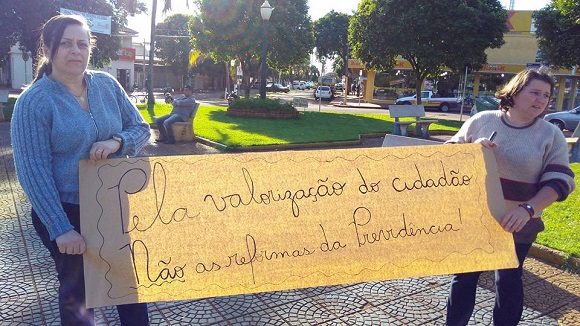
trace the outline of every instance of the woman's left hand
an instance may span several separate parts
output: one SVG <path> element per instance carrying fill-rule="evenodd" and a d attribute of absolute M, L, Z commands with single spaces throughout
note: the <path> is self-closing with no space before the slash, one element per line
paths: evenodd
<path fill-rule="evenodd" d="M 520 231 L 526 224 L 530 220 L 530 216 L 528 212 L 524 208 L 520 207 L 517 207 L 506 213 L 500 224 L 504 229 L 506 231 L 511 233 Z"/>
<path fill-rule="evenodd" d="M 118 151 L 120 147 L 120 143 L 112 139 L 107 140 L 95 142 L 92 146 L 89 153 L 89 158 L 94 166 L 97 161 L 106 159 L 109 155 Z"/>

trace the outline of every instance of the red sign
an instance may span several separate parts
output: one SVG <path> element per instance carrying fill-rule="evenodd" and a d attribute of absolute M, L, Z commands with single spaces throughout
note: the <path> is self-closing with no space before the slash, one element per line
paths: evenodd
<path fill-rule="evenodd" d="M 134 48 L 123 48 L 117 53 L 119 53 L 119 57 L 118 60 L 123 61 L 135 61 L 136 51 Z"/>

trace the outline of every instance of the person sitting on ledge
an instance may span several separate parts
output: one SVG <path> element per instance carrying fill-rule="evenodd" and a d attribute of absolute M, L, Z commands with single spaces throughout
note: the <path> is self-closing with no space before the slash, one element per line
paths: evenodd
<path fill-rule="evenodd" d="M 193 89 L 191 85 L 186 85 L 184 88 L 184 95 L 171 101 L 173 108 L 170 114 L 157 118 L 156 122 L 159 132 L 159 137 L 155 142 L 163 142 L 167 144 L 175 144 L 175 139 L 171 125 L 176 122 L 186 122 L 189 118 L 194 109 L 196 102 L 193 96 Z"/>

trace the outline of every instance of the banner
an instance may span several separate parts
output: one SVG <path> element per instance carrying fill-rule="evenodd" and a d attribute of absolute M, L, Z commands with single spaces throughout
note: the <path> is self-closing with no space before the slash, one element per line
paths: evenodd
<path fill-rule="evenodd" d="M 511 234 L 504 231 L 492 216 L 501 217 L 505 209 L 493 153 L 477 144 L 352 149 L 153 157 L 107 160 L 95 165 L 81 161 L 81 226 L 88 248 L 84 256 L 88 307 L 139 302 L 179 300 L 399 278 L 516 267 L 517 263 Z"/>
<path fill-rule="evenodd" d="M 92 33 L 99 33 L 109 35 L 111 35 L 111 17 L 109 16 L 98 15 L 80 11 L 64 8 L 60 8 L 60 13 L 68 15 L 79 15 L 84 17 L 87 21 L 89 25 L 90 29 Z"/>

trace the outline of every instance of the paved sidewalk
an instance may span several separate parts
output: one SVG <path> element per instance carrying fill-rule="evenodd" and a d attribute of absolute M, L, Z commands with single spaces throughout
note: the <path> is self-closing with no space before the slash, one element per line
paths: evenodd
<path fill-rule="evenodd" d="M 187 301 L 150 303 L 151 325 L 444 325 L 445 307 L 450 278 L 446 275 L 334 286 Z M 0 121 L 0 325 L 59 325 L 57 302 L 57 282 L 52 261 L 33 230 L 30 217 L 30 205 L 16 179 L 9 136 L 9 123 Z M 520 325 L 580 325 L 580 276 L 566 272 L 547 262 L 531 258 L 526 261 L 524 278 L 526 291 L 524 317 Z M 488 272 L 482 276 L 479 284 L 476 309 L 470 325 L 492 325 L 491 317 L 494 299 L 493 274 Z M 218 153 L 216 149 L 197 143 L 169 145 L 158 145 L 151 142 L 141 155 L 172 155 Z M 97 309 L 98 325 L 120 325 L 115 308 L 108 307 Z M 376 140 L 368 146 L 378 146 Z"/>

